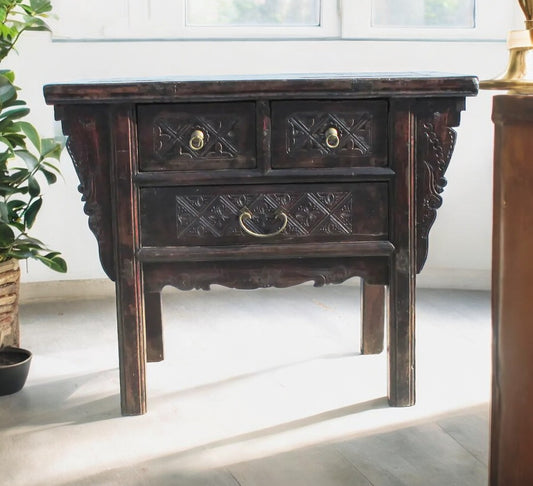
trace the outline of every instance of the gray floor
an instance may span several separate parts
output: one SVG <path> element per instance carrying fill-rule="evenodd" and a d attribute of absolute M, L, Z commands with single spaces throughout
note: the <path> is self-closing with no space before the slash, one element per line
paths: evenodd
<path fill-rule="evenodd" d="M 169 293 L 164 296 L 166 361 L 148 365 L 148 415 L 120 418 L 114 300 L 63 302 L 26 305 L 21 308 L 23 344 L 35 353 L 26 388 L 17 394 L 0 398 L 0 483 L 7 485 L 242 485 L 272 486 L 403 485 L 484 485 L 487 481 L 488 433 L 488 405 L 490 385 L 490 305 L 488 293 L 478 292 L 420 290 L 417 305 L 417 406 L 401 409 L 386 406 L 386 355 L 359 356 L 359 288 L 350 285 L 317 288 L 302 286 L 284 290 L 238 291 L 217 288 L 210 292 Z"/>

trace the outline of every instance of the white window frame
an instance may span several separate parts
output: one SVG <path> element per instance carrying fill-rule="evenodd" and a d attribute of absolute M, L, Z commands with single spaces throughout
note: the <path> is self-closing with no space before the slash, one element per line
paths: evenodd
<path fill-rule="evenodd" d="M 148 40 L 253 40 L 261 39 L 276 40 L 304 39 L 389 40 L 451 40 L 456 41 L 467 40 L 504 40 L 508 31 L 517 17 L 518 6 L 516 0 L 476 0 L 476 28 L 422 28 L 372 27 L 372 0 L 321 0 L 320 15 L 320 23 L 316 26 L 288 26 L 284 27 L 262 26 L 196 26 L 186 25 L 186 0 L 121 0 L 124 4 L 128 16 L 109 23 L 110 27 L 91 32 L 79 27 L 84 25 L 85 19 L 60 19 L 52 22 L 53 40 L 57 41 Z M 165 4 L 164 15 L 157 16 L 157 8 Z M 80 0 L 55 0 L 55 4 L 75 2 Z M 107 0 L 107 2 L 116 2 L 120 0 Z"/>
<path fill-rule="evenodd" d="M 184 16 L 183 24 L 184 26 L 184 37 L 196 39 L 209 37 L 221 39 L 228 38 L 248 39 L 261 38 L 280 38 L 284 39 L 299 38 L 334 38 L 338 37 L 340 30 L 340 18 L 338 4 L 338 0 L 321 0 L 318 25 L 314 26 L 297 25 L 293 26 L 262 26 L 264 25 L 242 26 L 229 25 L 221 26 L 203 26 L 187 25 L 185 15 L 185 7 L 183 8 Z"/>
<path fill-rule="evenodd" d="M 210 39 L 303 39 L 338 38 L 341 31 L 338 0 L 321 0 L 319 19 L 319 24 L 315 26 L 264 26 L 260 25 L 248 26 L 195 26 L 186 24 L 186 0 L 122 0 L 128 2 L 128 25 L 126 29 L 115 28 L 102 34 L 97 32 L 93 34 L 78 35 L 77 22 L 67 19 L 52 21 L 53 40 L 109 40 Z M 159 17 L 153 13 L 154 7 L 158 4 L 165 4 L 165 15 Z M 62 2 L 72 2 L 76 0 L 55 0 L 56 5 Z"/>
<path fill-rule="evenodd" d="M 475 28 L 404 27 L 372 27 L 372 0 L 341 0 L 341 18 L 342 38 L 349 39 L 424 40 L 504 40 L 516 17 L 516 0 L 476 0 Z"/>

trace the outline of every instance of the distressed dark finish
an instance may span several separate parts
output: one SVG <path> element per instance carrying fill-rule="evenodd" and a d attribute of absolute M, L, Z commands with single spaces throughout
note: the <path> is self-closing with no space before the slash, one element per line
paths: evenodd
<path fill-rule="evenodd" d="M 388 236 L 388 185 L 384 183 L 360 183 L 349 185 L 336 184 L 256 186 L 173 188 L 141 188 L 141 222 L 143 246 L 202 245 L 252 244 L 258 243 L 258 239 L 243 232 L 239 222 L 239 216 L 246 208 L 254 215 L 246 225 L 253 231 L 264 234 L 273 233 L 281 224 L 275 212 L 280 208 L 288 217 L 287 228 L 280 235 L 260 241 L 264 243 L 277 243 L 281 241 L 299 241 L 386 240 Z"/>
<path fill-rule="evenodd" d="M 422 269 L 428 253 L 428 242 L 429 232 L 436 218 L 437 212 L 442 203 L 441 195 L 447 182 L 444 176 L 452 155 L 456 138 L 456 133 L 452 127 L 458 126 L 460 113 L 464 108 L 464 100 L 431 100 L 419 104 L 422 111 L 418 116 L 416 130 L 417 142 L 417 155 L 416 178 L 418 182 L 417 189 L 417 231 L 418 235 L 417 248 L 417 274 Z"/>
<path fill-rule="evenodd" d="M 256 166 L 256 145 L 254 128 L 255 122 L 255 105 L 252 101 L 244 103 L 216 103 L 139 105 L 137 115 L 138 119 L 140 170 L 147 171 L 172 170 L 195 170 L 241 168 L 252 168 Z M 201 130 L 205 135 L 205 144 L 201 149 L 195 150 L 189 146 L 190 136 L 195 130 Z"/>
<path fill-rule="evenodd" d="M 478 81 L 474 77 L 442 74 L 422 73 L 344 73 L 340 74 L 307 74 L 216 77 L 201 79 L 188 78 L 148 80 L 144 79 L 109 82 L 97 82 L 49 85 L 45 87 L 45 97 L 50 104 L 75 103 L 128 103 L 132 102 L 147 103 L 155 102 L 166 103 L 177 101 L 199 101 L 238 99 L 345 99 L 350 97 L 359 99 L 399 97 L 424 98 L 451 96 L 471 96 L 477 93 Z"/>
<path fill-rule="evenodd" d="M 362 276 L 377 284 L 385 284 L 389 278 L 388 259 L 379 257 L 352 257 L 348 258 L 310 258 L 291 261 L 283 260 L 256 260 L 237 263 L 232 261 L 183 263 L 148 263 L 144 265 L 145 286 L 151 292 L 158 292 L 166 285 L 171 285 L 181 290 L 190 290 L 194 289 L 209 290 L 210 286 L 216 284 L 237 289 L 251 289 L 275 287 L 282 288 L 312 281 L 317 288 L 332 283 L 339 284 L 354 276 Z"/>
<path fill-rule="evenodd" d="M 387 166 L 387 146 L 380 142 L 387 136 L 387 104 L 385 100 L 357 101 L 313 101 L 272 102 L 272 142 L 273 168 L 315 167 L 370 166 Z M 330 128 L 337 130 L 339 141 L 338 147 L 329 147 L 326 141 L 326 131 Z"/>
<path fill-rule="evenodd" d="M 389 383 L 388 394 L 390 403 L 399 406 L 409 406 L 415 404 L 415 274 L 416 252 L 415 242 L 416 226 L 415 198 L 416 182 L 416 146 L 415 142 L 417 121 L 414 101 L 406 99 L 391 101 L 392 147 L 392 166 L 397 176 L 391 190 L 391 203 L 393 215 L 391 226 L 392 239 L 396 249 L 391 258 L 391 276 L 389 284 L 388 346 L 389 354 Z"/>
<path fill-rule="evenodd" d="M 146 326 L 146 353 L 148 362 L 156 362 L 164 360 L 163 333 L 161 292 L 147 292 L 145 289 L 144 299 Z"/>
<path fill-rule="evenodd" d="M 533 144 L 533 96 L 502 95 L 494 97 L 493 110 L 493 120 L 495 124 L 493 233 L 492 313 L 493 317 L 493 349 L 491 423 L 490 486 L 517 486 L 533 484 L 533 415 L 530 410 L 533 399 L 533 328 L 531 320 L 533 313 L 533 260 L 530 255 L 533 245 L 533 168 L 532 164 Z"/>
<path fill-rule="evenodd" d="M 361 297 L 361 334 L 360 342 L 361 354 L 378 354 L 383 351 L 384 341 L 384 330 L 386 287 L 384 285 L 370 284 L 362 278 L 360 291 Z"/>
<path fill-rule="evenodd" d="M 140 248 L 137 254 L 139 259 L 144 262 L 193 261 L 251 260 L 259 259 L 264 260 L 274 260 L 281 254 L 286 258 L 308 258 L 326 256 L 333 257 L 359 256 L 372 257 L 376 256 L 389 257 L 394 251 L 394 247 L 389 241 L 375 241 L 369 242 L 359 241 L 357 242 L 331 242 L 288 244 L 263 244 L 219 246 L 184 246 L 159 248 L 153 247 Z"/>
<path fill-rule="evenodd" d="M 142 272 L 141 264 L 136 255 L 136 250 L 139 246 L 138 201 L 138 189 L 132 181 L 131 174 L 137 164 L 137 141 L 132 107 L 128 105 L 117 105 L 110 108 L 111 130 L 113 139 L 111 176 L 113 229 L 116 276 L 116 291 L 121 393 L 121 407 L 123 415 L 138 415 L 146 412 L 146 388 L 145 384 L 146 338 Z"/>
<path fill-rule="evenodd" d="M 82 194 L 82 199 L 85 203 L 84 210 L 88 217 L 89 227 L 95 235 L 98 242 L 100 259 L 103 269 L 111 280 L 115 281 L 115 269 L 112 224 L 111 195 L 111 169 L 110 165 L 112 144 L 109 112 L 107 107 L 103 107 L 72 105 L 61 105 L 56 107 L 56 116 L 63 121 L 63 133 L 68 137 L 66 145 L 81 184 L 77 188 Z"/>
<path fill-rule="evenodd" d="M 477 79 L 468 76 L 344 74 L 299 76 L 77 84 L 45 86 L 46 102 L 56 105 L 56 118 L 61 119 L 79 176 L 91 228 L 98 239 L 102 263 L 109 277 L 116 280 L 121 378 L 122 413 L 136 414 L 145 412 L 145 362 L 163 359 L 160 290 L 167 284 L 185 290 L 219 284 L 234 288 L 286 287 L 311 280 L 317 285 L 342 282 L 356 275 L 363 278 L 362 353 L 378 353 L 383 347 L 384 303 L 388 300 L 389 404 L 402 407 L 414 404 L 414 300 L 415 276 L 426 260 L 428 235 L 438 208 L 455 137 L 452 127 L 457 125 L 465 96 L 477 94 Z"/>

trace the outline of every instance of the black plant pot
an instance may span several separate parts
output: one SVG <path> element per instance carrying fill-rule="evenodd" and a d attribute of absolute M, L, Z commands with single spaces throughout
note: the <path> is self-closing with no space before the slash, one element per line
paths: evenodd
<path fill-rule="evenodd" d="M 32 354 L 30 351 L 24 349 L 11 347 L 0 348 L 0 396 L 12 394 L 21 390 L 25 383 L 28 375 Z"/>

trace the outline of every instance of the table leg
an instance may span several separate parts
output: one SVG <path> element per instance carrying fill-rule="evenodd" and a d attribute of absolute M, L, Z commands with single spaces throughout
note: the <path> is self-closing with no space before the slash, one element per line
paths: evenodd
<path fill-rule="evenodd" d="M 146 361 L 145 344 L 144 310 L 142 304 L 143 299 L 139 298 L 141 287 L 139 282 L 136 278 L 130 279 L 117 279 L 117 317 L 120 373 L 121 407 L 122 415 L 138 415 L 146 412 L 146 399 L 145 366 Z"/>
<path fill-rule="evenodd" d="M 383 351 L 384 337 L 384 329 L 385 293 L 386 287 L 383 285 L 377 285 L 369 284 L 362 279 L 361 281 L 361 354 L 378 354 Z"/>
<path fill-rule="evenodd" d="M 112 109 L 112 120 L 115 142 L 113 146 L 113 192 L 112 196 L 115 213 L 113 223 L 115 253 L 114 257 L 115 263 L 117 312 L 121 400 L 121 410 L 123 415 L 138 415 L 146 412 L 146 381 L 145 376 L 146 354 L 145 313 L 144 308 L 142 267 L 136 255 L 136 249 L 141 245 L 137 219 L 139 210 L 139 192 L 132 179 L 135 165 L 136 150 L 135 129 L 135 115 L 131 106 L 118 105 Z"/>
<path fill-rule="evenodd" d="M 163 361 L 164 355 L 162 321 L 161 298 L 161 292 L 145 292 L 144 296 L 145 302 L 146 339 L 147 362 L 154 362 Z"/>
<path fill-rule="evenodd" d="M 389 388 L 388 393 L 390 405 L 399 407 L 415 405 L 415 287 L 415 278 L 409 271 L 393 270 L 389 291 L 388 334 L 389 364 Z"/>
<path fill-rule="evenodd" d="M 391 167 L 395 173 L 395 181 L 392 185 L 390 194 L 393 210 L 391 218 L 391 241 L 396 249 L 389 262 L 388 317 L 388 359 L 389 363 L 388 388 L 388 399 L 391 406 L 402 407 L 415 405 L 415 289 L 417 256 L 416 252 L 417 224 L 416 195 L 421 186 L 417 185 L 417 170 L 420 164 L 426 170 L 425 157 L 429 158 L 424 149 L 433 157 L 435 150 L 430 142 L 422 143 L 421 140 L 432 139 L 424 132 L 433 123 L 434 107 L 430 103 L 427 109 L 430 114 L 426 115 L 430 121 L 426 121 L 422 112 L 414 112 L 413 100 L 405 99 L 396 99 L 391 101 L 392 138 Z M 447 127 L 444 133 L 450 133 Z M 420 139 L 417 146 L 416 139 Z"/>

